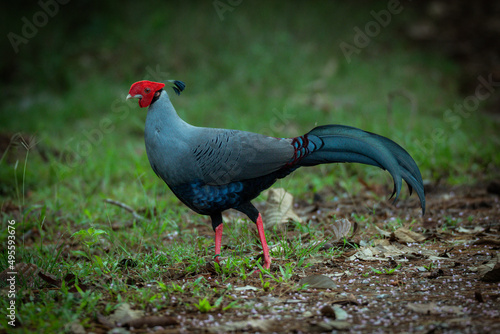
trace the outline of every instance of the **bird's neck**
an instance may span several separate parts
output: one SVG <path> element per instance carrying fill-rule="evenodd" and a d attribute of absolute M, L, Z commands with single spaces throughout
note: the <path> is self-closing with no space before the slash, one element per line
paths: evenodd
<path fill-rule="evenodd" d="M 168 131 L 166 130 L 172 131 L 181 130 L 185 128 L 192 127 L 179 117 L 175 109 L 170 100 L 166 91 L 162 91 L 160 96 L 148 109 L 147 122 L 150 126 L 154 126 L 156 129 Z"/>

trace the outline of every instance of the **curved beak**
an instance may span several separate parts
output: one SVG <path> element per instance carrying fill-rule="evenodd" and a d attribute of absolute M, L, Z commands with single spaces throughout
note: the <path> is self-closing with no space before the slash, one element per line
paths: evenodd
<path fill-rule="evenodd" d="M 138 94 L 133 96 L 130 94 L 128 94 L 126 98 L 126 100 L 134 98 L 142 99 L 144 97 L 140 94 Z"/>

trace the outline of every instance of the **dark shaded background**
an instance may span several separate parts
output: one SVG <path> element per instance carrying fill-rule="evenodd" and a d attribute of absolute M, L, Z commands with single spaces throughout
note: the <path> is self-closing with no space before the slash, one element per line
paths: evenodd
<path fill-rule="evenodd" d="M 416 42 L 420 47 L 431 48 L 446 55 L 461 65 L 463 71 L 460 85 L 462 94 L 468 94 L 477 86 L 477 77 L 481 75 L 486 76 L 491 73 L 495 81 L 500 81 L 500 3 L 493 1 L 455 1 L 451 2 L 441 1 L 418 1 L 413 4 L 417 14 L 418 21 L 409 24 L 406 32 L 408 37 Z M 491 102 L 489 110 L 495 112 L 500 112 L 499 97 L 498 91 Z"/>
<path fill-rule="evenodd" d="M 0 70 L 5 98 L 16 97 L 30 86 L 35 85 L 61 92 L 71 87 L 75 80 L 84 80 L 89 73 L 102 72 L 118 80 L 128 79 L 113 67 L 117 57 L 127 57 L 130 61 L 126 74 L 130 69 L 143 70 L 142 64 L 149 61 L 147 48 L 154 47 L 156 42 L 166 39 L 182 43 L 184 26 L 172 25 L 168 27 L 169 35 L 156 36 L 154 31 L 144 32 L 141 18 L 152 11 L 158 11 L 158 21 L 153 26 L 168 25 L 169 19 L 176 15 L 176 11 L 192 11 L 194 16 L 204 13 L 214 18 L 214 24 L 221 23 L 215 12 L 213 1 L 171 2 L 167 4 L 153 1 L 147 4 L 127 3 L 112 0 L 99 2 L 93 1 L 70 1 L 64 5 L 59 5 L 58 11 L 63 11 L 50 20 L 49 24 L 40 28 L 36 36 L 27 43 L 19 46 L 20 51 L 15 53 L 6 36 L 6 32 L 20 33 L 23 23 L 20 18 L 26 17 L 31 21 L 32 15 L 41 10 L 36 1 L 22 2 L 9 1 L 4 4 L 2 27 L 4 33 Z M 492 73 L 496 81 L 500 79 L 500 3 L 486 0 L 476 1 L 402 1 L 403 5 L 414 10 L 415 20 L 401 26 L 401 38 L 413 41 L 418 47 L 434 49 L 445 54 L 462 66 L 463 72 L 460 84 L 465 95 L 476 85 L 477 76 Z M 182 60 L 175 50 L 169 50 L 167 65 L 180 70 L 194 61 L 193 54 L 187 56 L 180 50 Z M 300 11 L 301 6 L 318 6 L 318 20 L 326 14 L 320 12 L 324 5 L 320 1 L 292 2 L 273 5 L 283 7 L 283 16 L 289 11 Z M 301 36 L 301 25 L 290 22 L 288 28 L 296 35 Z M 261 15 L 266 15 L 266 7 L 259 2 L 239 4 L 263 9 Z M 496 93 L 496 98 L 489 101 L 491 111 L 498 111 L 499 99 Z M 137 36 L 150 36 L 149 40 L 136 41 Z M 134 45 L 133 50 L 126 46 L 130 42 Z M 268 29 L 286 28 L 276 26 Z M 374 5 L 382 2 L 373 0 Z M 196 24 L 195 20 L 186 24 Z"/>

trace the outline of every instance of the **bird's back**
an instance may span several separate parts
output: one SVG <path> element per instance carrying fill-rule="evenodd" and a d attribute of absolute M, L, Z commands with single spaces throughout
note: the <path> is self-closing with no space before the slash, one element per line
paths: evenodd
<path fill-rule="evenodd" d="M 243 193 L 246 200 L 253 199 L 258 193 L 272 184 L 276 178 L 273 174 L 285 166 L 293 158 L 294 150 L 290 139 L 281 139 L 243 131 L 191 126 L 177 116 L 167 97 L 166 101 L 159 100 L 152 105 L 147 115 L 145 134 L 146 149 L 151 166 L 157 175 L 162 178 L 182 201 L 196 211 L 219 210 L 234 207 L 242 198 Z"/>

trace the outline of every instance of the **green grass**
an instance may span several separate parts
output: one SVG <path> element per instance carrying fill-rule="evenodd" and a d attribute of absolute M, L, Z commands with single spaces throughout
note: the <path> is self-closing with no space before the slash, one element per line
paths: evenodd
<path fill-rule="evenodd" d="M 69 23 L 60 17 L 56 17 L 13 58 L 16 70 L 1 102 L 0 132 L 10 135 L 19 132 L 36 137 L 37 148 L 11 147 L 0 159 L 0 192 L 3 208 L 9 203 L 19 210 L 16 231 L 18 239 L 32 229 L 38 232 L 30 241 L 18 245 L 17 262 L 32 263 L 61 279 L 68 273 L 74 274 L 79 282 L 96 288 L 82 292 L 43 290 L 36 294 L 25 286 L 17 296 L 18 314 L 27 331 L 54 332 L 64 324 L 77 320 L 85 327 L 98 312 L 108 315 L 123 302 L 143 307 L 154 302 L 158 309 L 169 304 L 162 297 L 180 293 L 188 310 L 208 311 L 214 307 L 241 307 L 238 302 L 214 290 L 202 280 L 181 286 L 163 282 L 166 270 L 173 269 L 195 275 L 204 270 L 213 255 L 212 240 L 199 235 L 209 223 L 205 217 L 190 214 L 150 169 L 143 143 L 144 110 L 124 99 L 132 82 L 144 79 L 176 79 L 186 81 L 187 90 L 172 100 L 182 118 L 198 126 L 234 128 L 283 137 L 301 135 L 316 125 L 335 123 L 359 127 L 394 139 L 414 156 L 426 180 L 441 179 L 449 183 L 474 182 L 479 174 L 488 179 L 500 163 L 498 126 L 477 110 L 456 129 L 443 118 L 445 111 L 465 99 L 457 93 L 458 66 L 440 55 L 413 47 L 397 32 L 412 16 L 411 11 L 403 12 L 348 65 L 338 46 L 341 40 L 352 42 L 354 26 L 363 26 L 370 18 L 370 5 L 319 2 L 311 6 L 304 2 L 279 5 L 242 3 L 220 21 L 210 2 L 191 6 L 179 2 L 175 6 L 157 2 L 154 10 L 129 4 L 96 10 L 91 23 L 79 25 L 70 38 L 64 31 Z M 370 183 L 391 184 L 388 174 L 379 170 L 354 164 L 306 168 L 277 183 L 301 199 L 311 199 L 312 193 L 329 186 L 354 195 L 362 189 L 358 176 Z M 240 224 L 228 224 L 224 234 L 230 248 L 223 251 L 229 258 L 216 277 L 221 284 L 237 277 L 243 281 L 258 262 L 247 258 L 249 254 L 258 254 L 258 238 Z M 284 245 L 274 256 L 287 260 L 276 273 L 262 281 L 261 289 L 271 289 L 279 283 L 289 282 L 291 273 L 307 266 L 307 259 L 318 255 L 319 244 L 304 248 L 299 237 L 289 242 L 282 233 L 270 233 L 270 242 Z M 392 106 L 392 124 L 387 120 L 388 94 L 402 90 L 417 100 L 417 118 L 410 120 L 411 103 L 397 95 Z M 151 220 L 137 221 L 122 229 L 131 219 L 130 214 L 103 201 L 107 198 L 122 201 Z M 72 234 L 91 229 L 105 231 L 88 247 Z M 130 258 L 138 262 L 137 268 L 122 269 L 118 262 Z M 2 212 L 2 225 L 12 218 L 12 212 Z M 79 7 L 68 5 L 67 14 L 76 16 Z M 0 270 L 6 268 L 6 254 L 2 251 Z M 12 15 L 12 30 L 19 24 L 17 16 Z M 5 240 L 7 228 L 1 228 L 0 239 Z M 354 216 L 355 221 L 371 220 L 365 216 Z M 303 226 L 305 232 L 316 231 L 314 227 Z M 44 288 L 43 282 L 37 281 L 35 289 Z M 1 298 L 0 307 L 4 308 L 8 300 Z M 384 1 L 375 8 L 384 8 Z"/>

